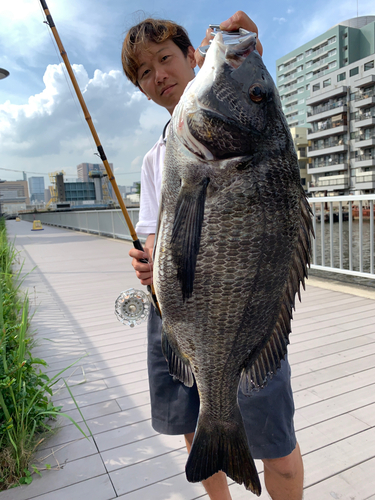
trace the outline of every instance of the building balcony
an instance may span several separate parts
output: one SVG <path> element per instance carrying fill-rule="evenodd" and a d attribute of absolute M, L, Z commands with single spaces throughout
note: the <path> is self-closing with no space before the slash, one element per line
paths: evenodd
<path fill-rule="evenodd" d="M 314 157 L 327 155 L 347 151 L 349 145 L 345 144 L 339 144 L 339 142 L 334 141 L 329 145 L 325 146 L 322 148 L 317 148 L 309 147 L 308 152 L 308 157 Z"/>
<path fill-rule="evenodd" d="M 375 82 L 375 74 L 371 73 L 373 74 L 366 75 L 365 77 L 360 78 L 354 82 L 356 83 L 353 85 L 357 88 L 361 88 L 363 89 L 369 86 L 372 86 Z"/>
<path fill-rule="evenodd" d="M 374 167 L 375 165 L 375 155 L 369 154 L 365 154 L 357 157 L 354 161 L 354 168 L 359 168 Z"/>
<path fill-rule="evenodd" d="M 308 173 L 313 175 L 321 173 L 326 173 L 336 171 L 334 172 L 340 171 L 347 170 L 349 164 L 345 163 L 332 163 L 320 162 L 317 167 L 313 164 L 308 164 L 308 168 L 307 169 Z"/>
<path fill-rule="evenodd" d="M 345 100 L 346 102 L 347 87 L 345 86 L 337 86 L 339 87 L 331 88 L 329 91 L 325 92 L 318 92 L 317 95 L 311 97 L 307 99 L 306 104 L 309 106 L 314 106 L 327 101 L 336 97 L 343 96 L 345 96 Z M 332 71 L 331 69 L 330 72 Z"/>
<path fill-rule="evenodd" d="M 360 137 L 355 139 L 355 143 L 356 147 L 358 147 L 362 149 L 368 147 L 374 146 L 375 144 L 375 134 L 370 137 L 366 138 L 364 137 Z"/>
<path fill-rule="evenodd" d="M 279 86 L 279 90 L 280 96 L 285 95 L 289 93 L 301 85 L 293 84 L 291 85 L 287 85 L 285 86 L 281 85 Z"/>
<path fill-rule="evenodd" d="M 354 103 L 353 102 L 354 108 L 359 109 L 371 106 L 374 104 L 375 104 L 375 92 L 374 95 L 370 96 L 369 96 L 365 94 L 358 100 L 356 99 Z"/>
<path fill-rule="evenodd" d="M 341 114 L 347 112 L 347 104 L 342 101 L 338 101 L 337 103 L 327 104 L 318 107 L 312 110 L 307 113 L 307 122 L 311 123 L 325 119 L 337 114 Z"/>
<path fill-rule="evenodd" d="M 364 114 L 355 120 L 354 126 L 357 128 L 366 128 L 370 126 L 375 125 L 375 114 L 370 113 L 372 114 Z"/>
<path fill-rule="evenodd" d="M 357 188 L 363 190 L 374 189 L 375 187 L 375 172 L 364 172 L 360 174 L 359 174 L 355 177 L 356 187 Z"/>
<path fill-rule="evenodd" d="M 296 94 L 290 97 L 286 98 L 282 100 L 282 104 L 286 104 L 291 103 L 295 101 L 297 102 L 299 98 L 299 96 L 296 92 Z"/>
<path fill-rule="evenodd" d="M 349 177 L 346 175 L 339 175 L 335 176 L 325 177 L 318 178 L 318 182 L 310 182 L 309 189 L 310 192 L 323 191 L 341 191 L 349 188 Z"/>
<path fill-rule="evenodd" d="M 318 139 L 334 135 L 343 134 L 341 133 L 347 132 L 347 128 L 346 121 L 342 120 L 338 120 L 340 121 L 329 123 L 329 122 L 324 126 L 318 130 L 315 131 L 314 129 L 310 132 L 309 132 L 307 136 L 308 140 Z"/>
<path fill-rule="evenodd" d="M 284 84 L 292 81 L 297 79 L 299 75 L 298 75 L 296 71 L 295 73 L 281 80 L 279 80 L 279 84 Z"/>

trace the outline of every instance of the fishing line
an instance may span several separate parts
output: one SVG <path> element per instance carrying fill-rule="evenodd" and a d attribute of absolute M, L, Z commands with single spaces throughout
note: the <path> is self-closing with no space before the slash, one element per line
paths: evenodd
<path fill-rule="evenodd" d="M 51 14 L 47 5 L 46 0 L 40 0 L 46 19 L 48 25 L 52 32 L 68 73 L 87 123 L 90 129 L 92 136 L 97 147 L 97 151 L 103 163 L 106 172 L 124 217 L 133 242 L 134 248 L 140 251 L 144 251 L 142 244 L 139 239 L 135 230 L 133 223 L 127 210 L 124 201 L 117 184 L 111 167 L 109 163 L 98 135 L 91 116 L 89 112 L 66 52 L 59 35 Z M 116 301 L 115 306 L 115 310 L 122 310 L 126 312 L 128 303 L 128 292 L 123 292 Z M 161 314 L 153 286 L 147 286 L 149 293 L 149 297 L 155 306 L 155 310 L 160 316 Z M 147 263 L 147 259 L 141 259 L 141 263 Z M 134 308 L 136 304 L 131 304 L 131 312 Z M 123 319 L 126 320 L 126 314 Z"/>
<path fill-rule="evenodd" d="M 86 124 L 83 119 L 82 115 L 82 111 L 80 106 L 78 100 L 71 83 L 63 60 L 59 52 L 57 44 L 52 34 L 47 21 L 43 20 L 43 24 L 46 26 L 51 43 L 56 53 L 56 57 L 60 67 L 61 67 L 66 83 L 68 89 L 73 102 L 75 106 L 75 110 L 78 117 L 82 125 L 83 125 L 82 130 L 89 145 L 92 143 L 92 136 L 88 133 Z M 121 222 L 121 226 L 127 227 L 126 222 L 122 216 L 116 211 L 116 215 Z M 130 175 L 136 173 L 141 173 L 141 170 L 136 172 L 130 172 L 116 173 L 116 176 L 121 175 Z M 115 204 L 116 202 L 110 189 L 108 189 L 109 196 L 111 201 Z M 44 20 L 44 12 L 40 3 L 39 7 L 41 11 L 42 17 Z M 93 155 L 98 156 L 101 162 L 100 155 L 96 152 L 92 152 Z M 42 175 L 48 175 L 47 173 Z"/>
<path fill-rule="evenodd" d="M 63 74 L 68 88 L 72 99 L 75 106 L 76 112 L 79 119 L 83 125 L 83 132 L 86 137 L 89 145 L 92 144 L 92 136 L 88 133 L 86 125 L 82 117 L 82 112 L 76 97 L 75 92 L 72 91 L 72 85 L 68 77 L 66 68 L 64 62 L 58 49 L 56 41 L 53 37 L 47 21 L 43 20 L 43 23 L 46 27 L 48 32 L 51 43 L 56 53 L 58 62 L 62 69 Z M 45 17 L 44 12 L 40 3 L 39 6 L 44 20 Z M 98 154 L 94 152 L 93 155 Z"/>

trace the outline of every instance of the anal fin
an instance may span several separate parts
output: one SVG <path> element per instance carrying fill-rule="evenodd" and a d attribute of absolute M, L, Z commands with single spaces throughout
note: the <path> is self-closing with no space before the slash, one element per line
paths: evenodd
<path fill-rule="evenodd" d="M 183 383 L 186 387 L 192 387 L 194 383 L 194 379 L 192 371 L 188 359 L 184 358 L 177 350 L 178 349 L 172 347 L 163 328 L 162 333 L 162 351 L 165 357 L 168 364 L 169 370 L 170 375 L 175 377 Z"/>

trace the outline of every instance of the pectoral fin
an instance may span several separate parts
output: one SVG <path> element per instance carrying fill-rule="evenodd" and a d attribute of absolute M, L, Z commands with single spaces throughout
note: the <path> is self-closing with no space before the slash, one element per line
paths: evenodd
<path fill-rule="evenodd" d="M 178 198 L 175 213 L 175 217 L 171 240 L 171 245 L 173 261 L 177 268 L 177 277 L 181 284 L 182 295 L 184 301 L 192 296 L 196 264 L 199 250 L 207 188 L 210 179 L 205 178 L 199 185 L 182 185 Z"/>

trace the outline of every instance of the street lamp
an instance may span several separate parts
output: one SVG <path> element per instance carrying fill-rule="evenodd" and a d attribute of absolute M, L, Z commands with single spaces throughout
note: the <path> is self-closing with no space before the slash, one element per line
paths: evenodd
<path fill-rule="evenodd" d="M 8 75 L 9 77 L 9 73 L 6 69 L 0 68 L 0 80 L 6 78 Z"/>

